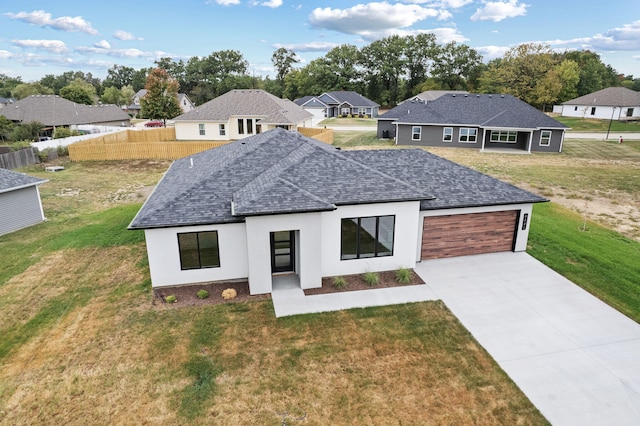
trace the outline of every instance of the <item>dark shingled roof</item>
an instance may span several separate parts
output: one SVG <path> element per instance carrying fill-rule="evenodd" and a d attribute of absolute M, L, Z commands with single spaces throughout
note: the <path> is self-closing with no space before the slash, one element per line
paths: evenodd
<path fill-rule="evenodd" d="M 421 209 L 428 209 L 541 202 L 546 200 L 533 194 L 418 149 L 397 150 L 343 151 L 293 132 L 276 129 L 174 162 L 130 225 L 130 229 L 136 229 L 218 223 L 241 222 L 245 216 L 333 210 L 336 206 L 401 201 L 421 201 Z"/>
<path fill-rule="evenodd" d="M 47 180 L 8 170 L 0 168 L 0 193 L 7 192 L 24 188 L 41 184 L 47 182 Z"/>
<path fill-rule="evenodd" d="M 354 107 L 377 107 L 380 105 L 354 91 L 331 91 L 318 96 L 318 99 L 323 102 L 329 104 L 335 104 L 335 102 L 331 102 L 331 100 L 327 99 L 327 95 L 338 103 L 338 104 L 347 103 Z"/>
<path fill-rule="evenodd" d="M 46 126 L 63 126 L 85 124 L 96 124 L 121 121 L 128 124 L 130 120 L 129 115 L 116 105 L 90 105 L 78 104 L 56 95 L 32 95 L 0 109 L 0 114 L 13 121 L 26 122 L 36 121 Z"/>
<path fill-rule="evenodd" d="M 539 129 L 564 129 L 568 127 L 543 113 L 535 108 L 511 95 L 491 94 L 470 94 L 466 95 L 446 94 L 426 104 L 419 101 L 404 102 L 380 117 L 384 119 L 395 118 L 398 123 L 404 124 L 474 126 L 490 128 Z"/>

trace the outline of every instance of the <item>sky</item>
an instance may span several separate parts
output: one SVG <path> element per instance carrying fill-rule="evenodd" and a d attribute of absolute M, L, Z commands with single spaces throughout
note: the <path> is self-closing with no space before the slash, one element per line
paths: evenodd
<path fill-rule="evenodd" d="M 559 52 L 587 49 L 598 53 L 604 63 L 610 65 L 620 73 L 640 78 L 640 1 L 636 0 L 527 0 L 388 0 L 384 1 L 340 0 L 204 0 L 158 1 L 16 0 L 0 0 L 0 74 L 22 78 L 24 82 L 36 81 L 48 74 L 58 75 L 68 71 L 82 71 L 103 79 L 114 64 L 140 69 L 154 66 L 153 62 L 162 57 L 187 60 L 193 56 L 204 57 L 216 51 L 231 49 L 241 52 L 249 64 L 249 72 L 257 76 L 276 76 L 270 59 L 273 52 L 281 47 L 293 50 L 301 61 L 296 66 L 301 67 L 343 43 L 361 47 L 386 36 L 434 33 L 441 44 L 453 41 L 471 46 L 481 54 L 485 62 L 503 55 L 505 51 L 522 43 L 546 43 Z"/>

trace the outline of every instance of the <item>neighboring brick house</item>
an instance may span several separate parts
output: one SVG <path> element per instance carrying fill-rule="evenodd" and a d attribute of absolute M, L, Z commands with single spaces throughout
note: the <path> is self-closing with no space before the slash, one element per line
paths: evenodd
<path fill-rule="evenodd" d="M 378 117 L 377 134 L 378 138 L 394 138 L 397 145 L 432 146 L 474 148 L 482 150 L 495 148 L 512 149 L 521 151 L 562 152 L 565 131 L 568 127 L 526 103 L 511 95 L 493 94 L 466 94 L 446 93 L 431 101 L 415 100 L 406 101 Z"/>
<path fill-rule="evenodd" d="M 548 201 L 541 197 L 419 149 L 362 150 L 344 151 L 293 132 L 278 128 L 174 162 L 131 223 L 129 229 L 144 230 L 153 287 L 231 280 L 248 280 L 251 294 L 271 293 L 274 274 L 289 273 L 297 275 L 302 289 L 321 287 L 323 277 L 414 267 L 420 260 L 494 252 L 526 250 L 533 203 Z"/>

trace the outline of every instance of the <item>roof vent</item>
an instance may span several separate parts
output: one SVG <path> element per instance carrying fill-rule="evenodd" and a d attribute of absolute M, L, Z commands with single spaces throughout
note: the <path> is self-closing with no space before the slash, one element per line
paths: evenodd
<path fill-rule="evenodd" d="M 475 96 L 478 98 L 481 96 L 478 94 Z"/>
<path fill-rule="evenodd" d="M 465 94 L 464 97 L 468 97 L 468 94 Z"/>
<path fill-rule="evenodd" d="M 452 94 L 452 97 L 456 97 L 456 94 Z"/>
<path fill-rule="evenodd" d="M 501 98 L 504 98 L 504 94 L 501 94 Z"/>

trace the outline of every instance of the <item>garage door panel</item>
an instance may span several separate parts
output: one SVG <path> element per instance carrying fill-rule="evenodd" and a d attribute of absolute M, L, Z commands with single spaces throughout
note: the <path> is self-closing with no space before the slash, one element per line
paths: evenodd
<path fill-rule="evenodd" d="M 421 255 L 421 259 L 427 259 L 468 255 L 512 250 L 515 233 L 518 211 L 505 211 L 501 212 L 478 213 L 459 215 L 424 217 L 423 235 Z"/>

